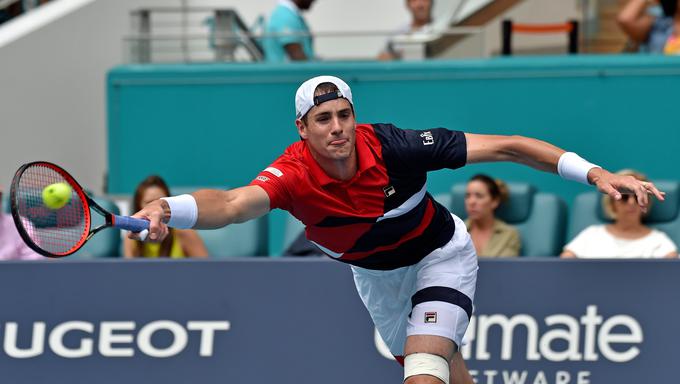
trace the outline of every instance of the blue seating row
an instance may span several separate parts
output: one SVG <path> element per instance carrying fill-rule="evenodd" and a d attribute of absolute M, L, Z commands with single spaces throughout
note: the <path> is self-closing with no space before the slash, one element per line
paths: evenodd
<path fill-rule="evenodd" d="M 497 212 L 499 218 L 516 227 L 520 233 L 522 244 L 521 255 L 526 256 L 558 256 L 566 240 L 571 238 L 590 225 L 609 222 L 602 212 L 600 193 L 594 191 L 581 194 L 576 197 L 571 208 L 570 222 L 567 226 L 567 206 L 561 198 L 554 194 L 541 192 L 528 183 L 509 182 L 510 200 L 501 206 Z M 269 231 L 268 218 L 264 217 L 247 223 L 233 225 L 217 230 L 200 230 L 199 235 L 203 238 L 210 255 L 216 257 L 247 256 L 260 256 L 268 254 Z M 672 181 L 660 180 L 655 182 L 661 190 L 666 191 L 666 201 L 662 203 L 655 202 L 645 220 L 647 224 L 667 233 L 676 244 L 680 244 L 680 181 Z M 118 257 L 121 253 L 121 239 L 118 231 L 104 231 L 87 243 L 74 257 L 79 258 Z M 461 218 L 466 219 L 464 206 L 465 184 L 455 184 L 449 192 L 435 195 L 435 199 Z M 284 250 L 300 233 L 304 227 L 297 219 L 289 215 L 284 232 Z M 98 196 L 95 201 L 109 211 L 118 214 L 120 209 L 109 199 Z M 2 202 L 2 207 L 5 212 L 9 212 L 9 206 L 6 195 Z M 93 226 L 101 225 L 102 219 L 94 214 Z"/>

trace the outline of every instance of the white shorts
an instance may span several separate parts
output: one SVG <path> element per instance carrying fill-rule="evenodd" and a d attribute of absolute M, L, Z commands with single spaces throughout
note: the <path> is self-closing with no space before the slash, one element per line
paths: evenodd
<path fill-rule="evenodd" d="M 460 346 L 471 316 L 478 268 L 477 257 L 474 246 L 463 222 L 452 214 L 456 227 L 454 235 L 448 243 L 432 252 L 415 265 L 386 271 L 372 270 L 352 266 L 357 291 L 369 312 L 378 331 L 394 356 L 403 356 L 406 337 L 412 335 L 434 335 L 448 338 Z"/>

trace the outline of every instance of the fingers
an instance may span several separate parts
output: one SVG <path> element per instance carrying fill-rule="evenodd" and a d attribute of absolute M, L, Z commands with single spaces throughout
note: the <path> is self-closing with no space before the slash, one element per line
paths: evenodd
<path fill-rule="evenodd" d="M 650 182 L 646 182 L 644 185 L 647 191 L 656 197 L 658 200 L 663 201 L 665 200 L 665 192 L 658 190 L 654 183 Z"/>
<path fill-rule="evenodd" d="M 164 215 L 163 210 L 158 204 L 151 203 L 139 212 L 135 213 L 132 217 L 149 220 L 149 229 L 138 233 L 132 232 L 128 233 L 128 237 L 131 239 L 141 241 L 161 242 L 168 235 L 169 231 L 168 227 L 162 220 Z"/>
<path fill-rule="evenodd" d="M 606 194 L 610 196 L 612 199 L 616 200 L 620 200 L 622 195 L 619 191 L 610 184 L 605 184 L 601 186 L 600 187 L 601 192 Z"/>

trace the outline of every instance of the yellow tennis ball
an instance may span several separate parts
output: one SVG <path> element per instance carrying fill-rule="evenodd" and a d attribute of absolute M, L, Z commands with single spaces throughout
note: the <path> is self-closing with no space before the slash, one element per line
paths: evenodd
<path fill-rule="evenodd" d="M 61 208 L 68 204 L 71 198 L 72 188 L 68 184 L 63 182 L 51 184 L 44 188 L 42 192 L 42 196 L 44 205 L 51 209 L 56 210 Z"/>

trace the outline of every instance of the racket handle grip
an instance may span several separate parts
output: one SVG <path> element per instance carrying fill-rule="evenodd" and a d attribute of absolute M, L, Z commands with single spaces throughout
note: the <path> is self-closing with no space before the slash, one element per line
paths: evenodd
<path fill-rule="evenodd" d="M 124 216 L 114 215 L 114 221 L 113 226 L 117 228 L 134 232 L 140 232 L 144 230 L 148 230 L 150 222 L 148 220 L 133 218 L 128 216 Z"/>

